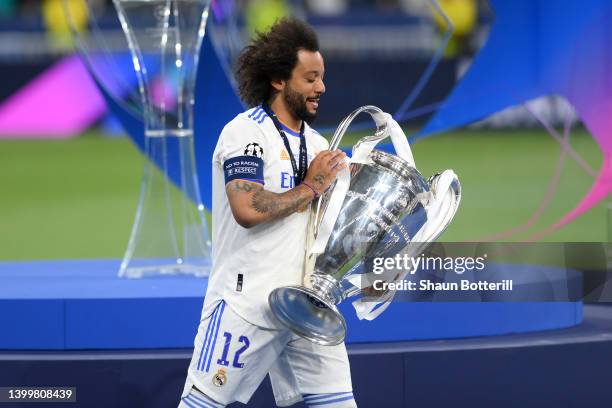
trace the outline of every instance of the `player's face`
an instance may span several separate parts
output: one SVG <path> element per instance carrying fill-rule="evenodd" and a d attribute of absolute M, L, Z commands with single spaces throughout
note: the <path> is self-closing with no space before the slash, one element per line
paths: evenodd
<path fill-rule="evenodd" d="M 319 52 L 300 50 L 298 53 L 298 61 L 296 66 L 292 72 L 292 76 L 283 88 L 282 95 L 287 106 L 298 118 L 307 122 L 312 122 L 315 118 L 317 114 L 320 97 L 325 91 L 325 86 L 323 82 L 324 70 L 324 64 L 322 56 Z"/>

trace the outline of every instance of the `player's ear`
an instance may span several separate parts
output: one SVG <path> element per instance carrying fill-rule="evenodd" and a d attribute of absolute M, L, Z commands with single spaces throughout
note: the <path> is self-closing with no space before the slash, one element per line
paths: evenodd
<path fill-rule="evenodd" d="M 285 80 L 276 80 L 274 79 L 270 81 L 271 86 L 275 89 L 273 90 L 279 91 L 279 92 L 283 90 L 285 86 L 286 82 Z"/>

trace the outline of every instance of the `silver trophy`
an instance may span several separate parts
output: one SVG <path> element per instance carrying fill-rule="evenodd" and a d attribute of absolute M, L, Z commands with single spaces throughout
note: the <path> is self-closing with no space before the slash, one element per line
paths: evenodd
<path fill-rule="evenodd" d="M 330 149 L 336 149 L 352 120 L 363 111 L 369 113 L 377 124 L 375 135 L 363 138 L 354 147 L 349 169 L 343 181 L 340 174 L 335 186 L 320 199 L 313 226 L 316 239 L 305 264 L 314 263 L 314 269 L 303 286 L 278 287 L 269 296 L 269 303 L 274 314 L 283 324 L 297 334 L 317 344 L 334 345 L 343 342 L 346 332 L 346 322 L 335 306 L 345 299 L 361 293 L 372 296 L 371 278 L 372 273 L 367 261 L 376 257 L 392 257 L 397 254 L 417 256 L 447 228 L 458 209 L 461 193 L 460 184 L 455 174 L 449 170 L 426 180 L 415 167 L 408 143 L 400 127 L 390 116 L 374 106 L 363 106 L 347 116 L 335 132 Z M 372 149 L 376 144 L 390 135 L 398 156 Z M 382 302 L 389 301 L 394 294 L 387 292 L 374 294 Z M 387 277 L 375 276 L 390 281 L 398 281 L 404 275 L 394 272 Z"/>
<path fill-rule="evenodd" d="M 211 246 L 196 168 L 194 139 L 208 136 L 194 132 L 194 113 L 196 77 L 211 0 L 113 0 L 116 16 L 100 12 L 98 0 L 64 1 L 65 9 L 77 46 L 90 73 L 112 107 L 131 123 L 136 125 L 129 130 L 135 142 L 143 141 L 141 146 L 145 157 L 137 211 L 126 251 L 119 270 L 119 277 L 138 278 L 149 276 L 183 274 L 198 276 L 208 276 L 211 265 Z M 82 34 L 83 17 L 82 11 L 89 19 L 89 35 Z M 144 124 L 144 134 L 139 134 L 139 122 Z M 112 29 L 117 24 L 121 30 Z"/>
<path fill-rule="evenodd" d="M 210 244 L 204 208 L 201 200 L 195 162 L 194 139 L 194 95 L 196 75 L 210 0 L 113 0 L 131 53 L 142 103 L 145 129 L 144 136 L 145 166 L 138 209 L 127 249 L 119 272 L 120 276 L 134 278 L 152 275 L 183 274 L 207 276 L 211 265 Z M 181 174 L 172 182 L 171 171 Z"/>

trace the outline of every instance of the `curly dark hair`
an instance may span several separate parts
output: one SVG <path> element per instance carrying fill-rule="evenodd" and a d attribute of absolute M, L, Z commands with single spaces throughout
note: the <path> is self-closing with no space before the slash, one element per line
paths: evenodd
<path fill-rule="evenodd" d="M 272 91 L 270 83 L 271 80 L 288 80 L 298 61 L 297 52 L 302 49 L 314 52 L 319 51 L 319 44 L 316 34 L 312 28 L 305 23 L 295 18 L 284 18 L 279 20 L 266 33 L 257 33 L 252 42 L 243 49 L 237 60 L 235 73 L 240 97 L 246 104 L 252 107 L 269 100 Z"/>

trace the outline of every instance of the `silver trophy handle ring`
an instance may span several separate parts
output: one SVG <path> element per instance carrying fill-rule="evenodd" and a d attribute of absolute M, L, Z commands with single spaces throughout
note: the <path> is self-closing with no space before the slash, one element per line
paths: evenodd
<path fill-rule="evenodd" d="M 390 136 L 386 114 L 379 108 L 372 105 L 368 105 L 358 108 L 345 117 L 335 131 L 329 146 L 329 150 L 333 150 L 337 149 L 348 128 L 354 119 L 360 114 L 364 112 L 370 114 L 376 125 L 376 130 L 374 135 L 365 137 L 359 140 L 353 148 L 353 152 L 358 149 L 361 143 L 379 141 Z M 315 214 L 315 227 L 314 236 L 318 237 L 320 216 L 323 207 L 323 203 L 327 202 L 335 184 L 333 184 L 320 198 L 317 203 Z"/>
<path fill-rule="evenodd" d="M 364 112 L 369 113 L 376 124 L 377 128 L 374 136 L 369 136 L 363 139 L 370 140 L 380 139 L 381 140 L 388 136 L 389 136 L 388 131 L 387 120 L 383 111 L 378 107 L 370 105 L 366 105 L 355 110 L 346 117 L 343 120 L 337 128 L 331 140 L 329 149 L 333 150 L 337 149 L 346 131 L 356 116 Z"/>

